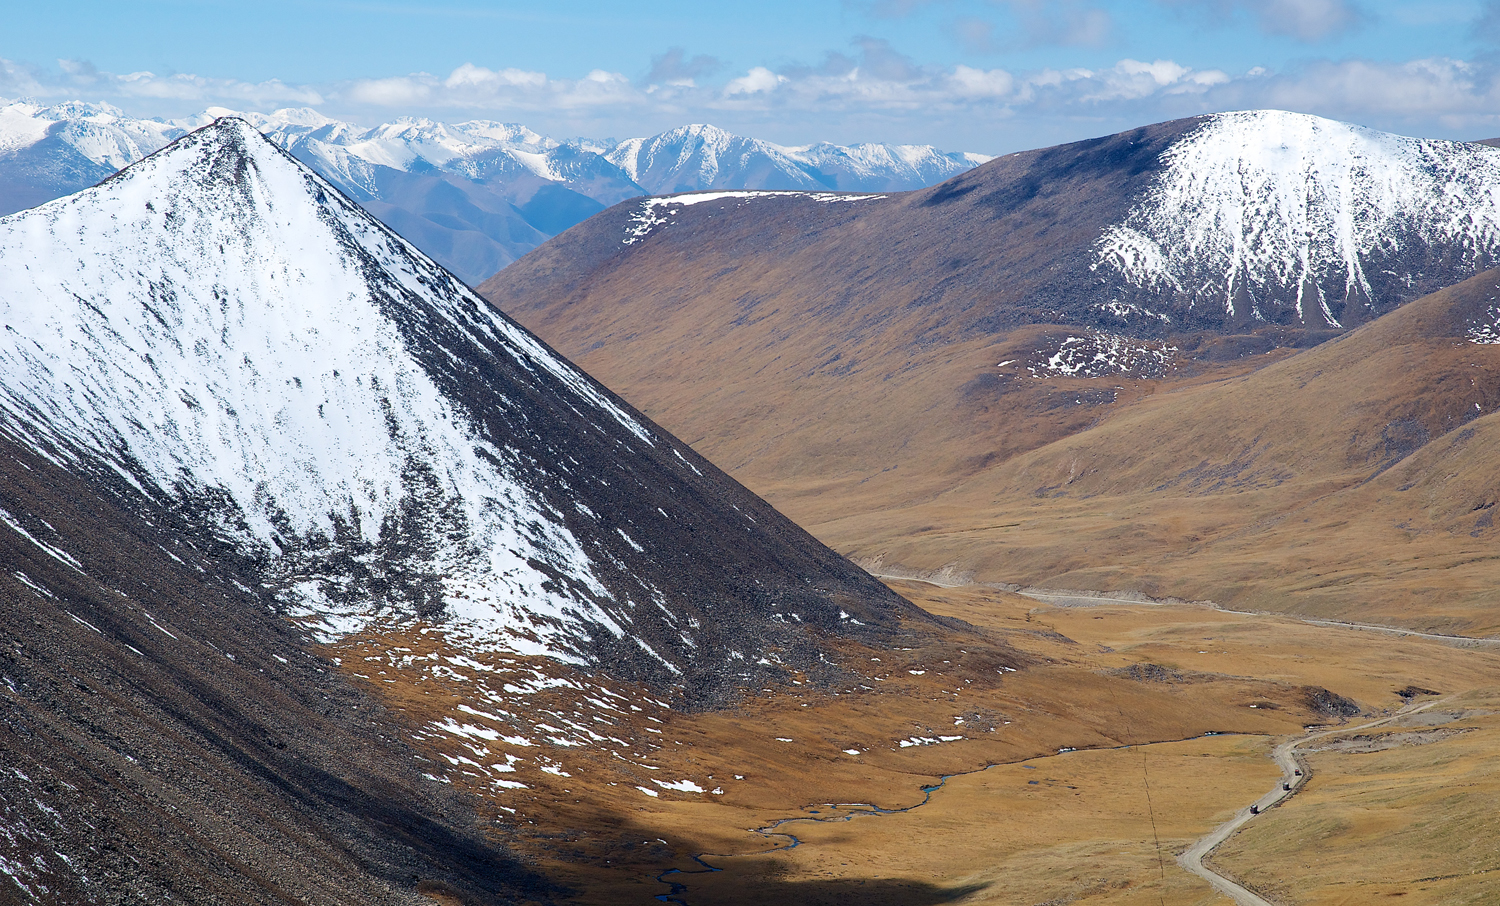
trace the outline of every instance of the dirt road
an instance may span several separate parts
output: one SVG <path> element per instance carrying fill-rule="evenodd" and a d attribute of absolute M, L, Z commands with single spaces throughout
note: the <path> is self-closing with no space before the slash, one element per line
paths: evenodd
<path fill-rule="evenodd" d="M 1311 775 L 1298 748 L 1325 737 L 1364 730 L 1388 724 L 1405 716 L 1425 710 L 1448 700 L 1444 698 L 1417 705 L 1408 705 L 1387 717 L 1360 724 L 1310 732 L 1283 743 L 1273 750 L 1273 758 L 1284 774 L 1275 788 L 1253 804 L 1262 813 L 1295 795 Z M 1230 820 L 1199 840 L 1178 858 L 1178 863 L 1186 870 L 1209 882 L 1216 890 L 1234 900 L 1238 906 L 1277 906 L 1234 881 L 1221 875 L 1204 865 L 1203 860 L 1236 831 L 1257 816 L 1247 807 Z"/>

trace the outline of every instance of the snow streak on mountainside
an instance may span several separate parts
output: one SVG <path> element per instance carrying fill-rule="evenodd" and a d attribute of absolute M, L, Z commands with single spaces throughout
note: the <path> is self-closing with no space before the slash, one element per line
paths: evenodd
<path fill-rule="evenodd" d="M 1272 110 L 1213 115 L 1161 155 L 1161 171 L 1124 221 L 1107 228 L 1095 245 L 1095 273 L 1121 278 L 1127 287 L 1113 303 L 1117 313 L 1135 304 L 1158 318 L 1169 308 L 1219 312 L 1239 321 L 1293 321 L 1311 325 L 1350 326 L 1385 310 L 1392 295 L 1409 295 L 1433 256 L 1471 272 L 1491 265 L 1500 249 L 1500 150 L 1476 144 L 1407 138 L 1305 115 Z"/>
<path fill-rule="evenodd" d="M 864 201 L 881 199 L 888 196 L 822 192 L 804 192 L 777 190 L 735 191 L 709 192 L 647 198 L 639 202 L 639 207 L 626 224 L 623 244 L 632 245 L 645 239 L 658 227 L 674 223 L 673 219 L 683 208 L 707 203 L 720 202 L 718 210 L 724 211 L 758 198 L 780 198 L 803 199 L 824 203 Z"/>

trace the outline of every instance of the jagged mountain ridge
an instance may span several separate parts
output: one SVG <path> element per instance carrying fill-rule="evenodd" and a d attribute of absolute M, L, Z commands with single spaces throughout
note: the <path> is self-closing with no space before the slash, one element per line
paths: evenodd
<path fill-rule="evenodd" d="M 406 118 L 366 129 L 303 108 L 248 115 L 214 107 L 202 115 L 171 122 L 132 119 L 110 106 L 77 102 L 49 107 L 16 101 L 0 106 L 0 214 L 10 213 L 79 190 L 220 115 L 241 115 L 466 281 L 478 283 L 550 237 L 624 199 L 659 190 L 651 179 L 639 184 L 610 159 L 618 148 L 648 142 L 655 148 L 678 147 L 686 136 L 710 132 L 724 140 L 758 148 L 775 158 L 775 166 L 714 167 L 714 180 L 694 182 L 684 173 L 670 180 L 674 187 L 781 188 L 788 178 L 812 188 L 879 191 L 928 185 L 988 158 L 979 155 L 949 154 L 924 146 L 866 144 L 850 147 L 822 144 L 806 149 L 791 149 L 733 136 L 711 127 L 685 127 L 657 137 L 623 142 L 557 141 L 518 124 L 479 120 L 453 124 Z"/>
<path fill-rule="evenodd" d="M 718 695 L 767 669 L 745 655 L 773 638 L 789 651 L 808 647 L 802 625 L 855 634 L 884 631 L 915 612 L 562 360 L 241 120 L 222 119 L 87 192 L 0 221 L 0 302 L 8 328 L 0 340 L 6 433 L 71 467 L 98 462 L 153 498 L 171 500 L 245 559 L 290 614 L 329 632 L 348 631 L 381 617 L 442 619 L 463 627 L 482 645 L 609 668 L 619 675 L 672 683 L 691 696 Z"/>
<path fill-rule="evenodd" d="M 865 144 L 848 147 L 822 143 L 804 148 L 787 147 L 732 134 L 710 125 L 693 123 L 652 137 L 625 140 L 606 153 L 606 158 L 653 195 L 720 189 L 834 191 L 902 191 L 936 183 L 990 159 L 982 155 L 939 152 L 930 146 Z"/>

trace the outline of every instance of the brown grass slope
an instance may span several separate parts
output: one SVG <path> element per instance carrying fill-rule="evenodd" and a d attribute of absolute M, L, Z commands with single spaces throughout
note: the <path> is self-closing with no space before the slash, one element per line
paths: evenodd
<path fill-rule="evenodd" d="M 1239 378 L 1157 394 L 1092 428 L 988 469 L 922 506 L 824 523 L 819 533 L 852 554 L 929 567 L 951 562 L 984 578 L 1090 588 L 1134 588 L 1249 606 L 1474 632 L 1500 629 L 1493 513 L 1500 487 L 1500 347 L 1473 344 L 1463 334 L 1500 299 L 1500 271 L 1490 271 L 1407 306 L 1339 339 Z"/>
<path fill-rule="evenodd" d="M 788 332 L 817 334 L 847 356 L 890 345 L 922 346 L 993 334 L 1019 325 L 1051 322 L 1142 331 L 1208 330 L 1219 333 L 1245 330 L 1248 308 L 1235 315 L 1165 297 L 1153 300 L 1155 310 L 1171 310 L 1178 322 L 1170 328 L 1151 318 L 1127 323 L 1099 306 L 1137 291 L 1094 269 L 1093 245 L 1105 228 L 1122 220 L 1160 173 L 1162 153 L 1206 121 L 1197 117 L 1146 126 L 1109 136 L 1003 156 L 929 189 L 836 203 L 805 196 L 720 199 L 677 207 L 659 200 L 654 210 L 671 214 L 637 242 L 623 242 L 640 219 L 643 201 L 632 199 L 573 228 L 481 284 L 480 292 L 527 324 L 549 325 L 565 351 L 626 339 L 676 327 L 644 314 L 712 315 L 731 302 L 746 321 L 769 319 Z M 1448 250 L 1413 241 L 1408 271 L 1416 280 L 1380 284 L 1375 307 L 1383 312 L 1462 277 Z M 1298 286 L 1270 288 L 1266 302 L 1277 312 Z M 1329 299 L 1342 297 L 1343 285 L 1326 287 Z"/>
<path fill-rule="evenodd" d="M 1088 283 L 1087 247 L 1150 178 L 1159 152 L 1198 121 L 1183 120 L 1087 142 L 1004 157 L 930 190 L 856 202 L 826 203 L 804 197 L 730 199 L 682 207 L 638 244 L 623 243 L 639 202 L 619 206 L 579 226 L 484 283 L 483 294 L 703 453 L 807 524 L 827 519 L 819 501 L 856 495 L 905 504 L 927 498 L 981 467 L 1089 426 L 1114 403 L 1151 392 L 1156 382 L 1134 378 L 1115 382 L 1034 382 L 1024 368 L 996 371 L 1002 360 L 1030 361 L 1078 328 L 1036 326 L 1038 322 L 1081 321 L 1097 288 Z M 1245 340 L 1194 339 L 1203 359 Z M 1269 348 L 1275 340 L 1253 338 L 1255 349 Z"/>
<path fill-rule="evenodd" d="M 1489 414 L 1496 404 L 1496 350 L 1464 341 L 1464 326 L 1482 315 L 1496 280 L 1492 273 L 1399 310 L 1337 342 L 1306 352 L 1233 357 L 1274 345 L 1264 337 L 1188 336 L 1176 369 L 1161 377 L 1034 378 L 1023 368 L 1070 330 L 1056 325 L 1001 326 L 958 304 L 957 275 L 943 292 L 924 290 L 911 250 L 928 248 L 927 275 L 974 273 L 932 257 L 941 243 L 922 238 L 918 194 L 839 205 L 776 197 L 722 210 L 707 202 L 681 210 L 706 219 L 695 228 L 684 215 L 637 246 L 621 245 L 622 225 L 601 215 L 485 285 L 491 298 L 838 550 L 886 565 L 974 574 L 979 579 L 1178 594 L 1236 604 L 1472 631 L 1495 628 L 1489 511 L 1495 499 Z M 991 177 L 992 166 L 930 191 L 927 197 Z M 955 215 L 947 246 L 965 248 L 965 218 Z M 1049 196 L 1040 192 L 1018 210 L 1039 212 Z M 1013 212 L 1001 225 L 1017 232 L 1025 219 Z M 1002 241 L 995 258 L 1017 252 Z"/>

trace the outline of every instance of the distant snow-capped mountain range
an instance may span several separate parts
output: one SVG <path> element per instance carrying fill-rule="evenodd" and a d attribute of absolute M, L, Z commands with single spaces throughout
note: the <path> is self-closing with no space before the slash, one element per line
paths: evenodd
<path fill-rule="evenodd" d="M 933 185 L 990 159 L 980 154 L 942 152 L 930 146 L 885 144 L 782 146 L 700 124 L 681 127 L 646 139 L 558 141 L 518 124 L 479 120 L 451 124 L 408 118 L 366 129 L 307 109 L 287 109 L 268 114 L 239 114 L 462 279 L 478 283 L 557 233 L 616 203 L 635 196 L 713 189 L 770 189 L 826 191 L 900 191 Z M 73 102 L 47 107 L 19 100 L 0 105 L 0 216 L 85 188 L 230 111 L 214 108 L 190 118 L 168 121 L 135 119 L 108 105 Z"/>

